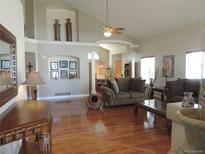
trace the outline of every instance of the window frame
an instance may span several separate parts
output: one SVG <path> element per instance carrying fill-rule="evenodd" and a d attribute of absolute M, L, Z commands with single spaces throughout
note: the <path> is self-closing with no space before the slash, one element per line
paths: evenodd
<path fill-rule="evenodd" d="M 205 65 L 205 50 L 196 50 L 194 51 L 186 51 L 185 54 L 185 78 L 192 79 L 198 79 L 205 78 L 205 67 L 204 67 Z M 203 70 L 203 75 L 201 75 L 202 72 L 200 72 L 199 77 L 189 77 L 187 71 L 187 62 L 188 64 L 187 59 L 188 61 L 187 56 L 188 54 L 192 54 L 190 53 L 202 53 L 203 57 L 202 55 L 201 64 L 200 65 L 202 66 L 199 66 L 204 68 Z"/>
<path fill-rule="evenodd" d="M 154 79 L 155 76 L 155 73 L 156 73 L 156 57 L 155 56 L 144 56 L 140 58 L 140 75 L 143 80 L 145 80 L 145 84 L 150 84 L 150 78 L 153 78 Z M 154 70 L 153 70 L 153 76 L 151 75 L 151 77 L 148 79 L 147 78 L 143 78 L 143 76 L 142 76 L 142 59 L 145 59 L 145 58 L 154 58 L 154 65 L 153 65 L 154 66 Z M 147 81 L 148 80 L 148 81 Z"/>

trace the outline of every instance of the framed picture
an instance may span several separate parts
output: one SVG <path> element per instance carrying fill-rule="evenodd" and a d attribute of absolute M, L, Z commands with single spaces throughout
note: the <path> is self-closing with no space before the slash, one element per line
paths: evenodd
<path fill-rule="evenodd" d="M 1 69 L 10 69 L 10 60 L 1 60 Z"/>
<path fill-rule="evenodd" d="M 68 78 L 68 70 L 60 70 L 60 77 L 63 79 Z"/>
<path fill-rule="evenodd" d="M 77 71 L 69 71 L 69 79 L 72 79 L 77 78 Z"/>
<path fill-rule="evenodd" d="M 68 61 L 65 60 L 63 61 L 58 62 L 60 63 L 60 68 L 68 68 Z"/>
<path fill-rule="evenodd" d="M 77 69 L 77 62 L 75 61 L 70 61 L 69 64 L 69 69 Z"/>
<path fill-rule="evenodd" d="M 50 78 L 53 79 L 58 79 L 59 77 L 59 72 L 57 71 L 50 71 Z"/>
<path fill-rule="evenodd" d="M 50 62 L 50 69 L 53 70 L 58 70 L 58 62 Z"/>
<path fill-rule="evenodd" d="M 166 55 L 168 56 L 163 56 L 163 60 L 162 71 L 162 76 L 165 77 L 174 77 L 174 55 Z"/>

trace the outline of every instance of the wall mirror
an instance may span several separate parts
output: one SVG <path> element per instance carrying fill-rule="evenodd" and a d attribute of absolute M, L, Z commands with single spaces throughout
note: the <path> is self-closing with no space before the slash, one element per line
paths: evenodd
<path fill-rule="evenodd" d="M 17 95 L 18 91 L 17 77 L 16 62 L 16 39 L 14 35 L 7 30 L 4 26 L 0 24 L 0 107 L 10 100 L 12 98 Z"/>

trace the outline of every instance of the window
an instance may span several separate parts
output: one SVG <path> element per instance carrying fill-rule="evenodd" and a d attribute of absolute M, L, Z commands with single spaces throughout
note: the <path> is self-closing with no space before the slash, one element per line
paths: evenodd
<path fill-rule="evenodd" d="M 144 83 L 149 84 L 150 82 L 150 78 L 153 78 L 154 80 L 155 72 L 155 57 L 144 57 L 146 58 L 141 58 L 141 75 L 142 79 L 146 80 L 146 82 Z"/>
<path fill-rule="evenodd" d="M 205 69 L 202 70 L 203 65 L 205 64 L 205 60 L 204 55 L 205 57 L 205 52 L 200 51 L 198 52 L 194 52 L 186 53 L 186 78 L 193 79 L 198 79 L 202 78 L 202 74 L 203 72 L 203 77 L 205 77 Z"/>
<path fill-rule="evenodd" d="M 94 58 L 95 60 L 99 60 L 100 58 L 98 54 L 96 53 L 94 53 Z M 92 58 L 92 53 L 88 53 L 88 60 L 91 60 Z"/>

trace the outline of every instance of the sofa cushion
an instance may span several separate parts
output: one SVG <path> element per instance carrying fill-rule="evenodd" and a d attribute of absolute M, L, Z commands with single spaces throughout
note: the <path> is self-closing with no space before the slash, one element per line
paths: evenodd
<path fill-rule="evenodd" d="M 184 86 L 185 84 L 184 91 L 185 92 L 193 92 L 193 96 L 196 97 L 198 97 L 198 95 L 200 88 L 200 80 L 198 79 L 185 79 L 185 83 Z"/>
<path fill-rule="evenodd" d="M 110 88 L 115 92 L 115 94 L 119 93 L 119 88 L 117 83 L 115 79 L 111 79 L 107 80 L 107 83 Z"/>
<path fill-rule="evenodd" d="M 140 92 L 132 91 L 127 92 L 129 93 L 131 98 L 139 98 L 144 97 L 144 93 Z"/>
<path fill-rule="evenodd" d="M 122 92 L 128 92 L 129 88 L 129 78 L 117 78 L 116 80 L 118 84 L 119 88 L 119 91 Z"/>
<path fill-rule="evenodd" d="M 143 80 L 136 78 L 130 78 L 129 87 L 129 91 L 133 91 L 144 92 L 145 88 L 144 86 L 145 84 L 145 80 Z"/>
<path fill-rule="evenodd" d="M 184 91 L 184 80 L 182 79 L 178 80 L 172 81 L 167 81 L 167 86 L 169 94 L 170 99 L 171 98 L 177 96 L 183 96 L 184 94 L 183 95 Z"/>
<path fill-rule="evenodd" d="M 116 98 L 119 99 L 125 99 L 130 97 L 129 93 L 127 92 L 118 92 L 120 93 L 116 94 Z"/>

